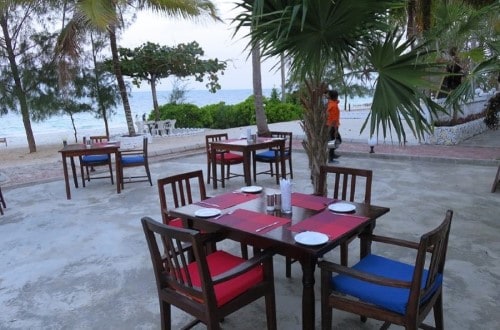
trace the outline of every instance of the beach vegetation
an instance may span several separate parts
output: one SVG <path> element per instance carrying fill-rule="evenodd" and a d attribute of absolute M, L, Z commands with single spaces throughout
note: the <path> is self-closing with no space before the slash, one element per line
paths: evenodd
<path fill-rule="evenodd" d="M 255 112 L 255 103 L 254 96 L 252 95 L 242 102 L 233 105 L 229 105 L 224 102 L 199 107 L 193 104 L 185 103 L 176 104 L 170 103 L 159 106 L 160 116 L 160 120 L 176 119 L 176 127 L 189 127 L 219 129 L 223 129 L 247 126 L 256 124 Z M 301 119 L 303 111 L 300 105 L 291 103 L 282 102 L 278 100 L 262 97 L 268 123 L 297 120 Z M 149 115 L 148 119 L 154 119 L 154 110 Z"/>
<path fill-rule="evenodd" d="M 208 17 L 219 20 L 214 3 L 208 0 L 198 1 L 157 1 L 101 0 L 79 0 L 71 7 L 73 14 L 70 20 L 63 26 L 57 45 L 58 58 L 62 68 L 69 68 L 72 62 L 76 67 L 80 59 L 79 52 L 81 46 L 81 35 L 86 33 L 90 30 L 95 29 L 106 32 L 108 36 L 112 61 L 113 69 L 122 101 L 129 135 L 135 135 L 135 130 L 128 95 L 127 87 L 121 71 L 117 33 L 126 26 L 124 18 L 129 16 L 123 14 L 128 10 L 135 12 L 139 10 L 149 10 L 170 17 L 178 17 L 188 19 Z M 61 77 L 69 78 L 61 68 Z M 63 83 L 69 79 L 62 79 Z"/>
<path fill-rule="evenodd" d="M 432 5 L 441 1 L 410 2 L 398 0 L 369 0 L 347 1 L 296 0 L 292 1 L 260 0 L 245 0 L 238 3 L 241 13 L 234 20 L 237 30 L 248 31 L 249 48 L 259 45 L 264 59 L 284 55 L 289 59 L 291 80 L 297 84 L 298 97 L 304 109 L 303 126 L 306 137 L 303 144 L 310 161 L 312 182 L 316 193 L 323 194 L 318 189 L 319 168 L 326 163 L 328 136 L 328 130 L 322 97 L 329 86 L 327 79 L 330 67 L 337 71 L 339 75 L 346 75 L 360 70 L 361 74 L 372 73 L 373 100 L 370 113 L 361 130 L 368 129 L 370 136 L 396 139 L 401 143 L 406 143 L 406 134 L 403 123 L 407 125 L 414 136 L 421 139 L 432 130 L 432 118 L 448 111 L 433 100 L 429 91 L 441 90 L 439 83 L 446 75 L 446 63 L 437 60 L 439 38 L 431 38 L 429 32 L 433 26 Z M 458 25 L 465 38 L 459 40 L 463 43 L 459 46 L 470 46 L 477 40 L 473 24 L 481 21 L 475 16 L 463 24 L 453 21 L 448 26 L 453 29 Z M 483 10 L 484 24 L 490 28 L 498 25 L 498 2 Z M 498 44 L 498 34 L 488 33 L 488 45 Z M 489 52 L 491 62 L 498 62 L 498 53 Z M 361 66 L 350 67 L 354 59 L 359 59 Z M 481 68 L 495 69 L 494 63 L 486 64 Z M 407 32 L 400 22 L 408 22 Z M 431 113 L 424 113 L 422 105 Z M 340 89 L 338 85 L 330 87 Z"/>
<path fill-rule="evenodd" d="M 38 151 L 31 124 L 31 120 L 41 120 L 53 108 L 59 109 L 61 100 L 57 84 L 57 69 L 54 65 L 52 53 L 55 37 L 53 26 L 48 23 L 54 19 L 54 5 L 52 1 L 34 1 L 23 3 L 12 1 L 3 1 L 0 5 L 0 25 L 1 29 L 0 54 L 0 113 L 11 111 L 21 113 L 24 128 L 30 153 Z"/>
<path fill-rule="evenodd" d="M 160 120 L 160 113 L 158 107 L 157 92 L 156 87 L 160 80 L 173 76 L 179 78 L 194 77 L 196 81 L 201 82 L 207 80 L 206 87 L 211 92 L 215 92 L 221 88 L 218 79 L 218 74 L 223 74 L 226 67 L 226 62 L 216 59 L 203 59 L 204 52 L 197 42 L 195 41 L 188 43 L 182 43 L 175 46 L 163 46 L 149 42 L 145 43 L 140 46 L 133 49 L 125 48 L 119 48 L 119 60 L 122 74 L 132 78 L 132 82 L 135 86 L 140 87 L 143 81 L 147 81 L 151 89 L 155 116 L 154 120 Z M 107 63 L 111 73 L 113 70 L 112 61 L 108 59 Z"/>

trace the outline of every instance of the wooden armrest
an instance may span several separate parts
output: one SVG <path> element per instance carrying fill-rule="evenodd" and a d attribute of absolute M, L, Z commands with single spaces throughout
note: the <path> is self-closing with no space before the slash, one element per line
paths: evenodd
<path fill-rule="evenodd" d="M 415 242 L 405 240 L 396 238 L 383 236 L 373 235 L 360 235 L 361 238 L 370 240 L 376 242 L 377 242 L 394 245 L 408 248 L 417 249 L 419 248 L 419 244 Z"/>
<path fill-rule="evenodd" d="M 391 279 L 384 277 L 379 276 L 358 271 L 354 269 L 330 262 L 326 261 L 322 261 L 318 263 L 318 265 L 322 272 L 337 273 L 346 275 L 368 282 L 380 285 L 401 288 L 410 288 L 412 282 Z"/>
<path fill-rule="evenodd" d="M 263 263 L 267 259 L 272 257 L 274 253 L 270 251 L 265 251 L 256 255 L 250 259 L 228 271 L 221 274 L 212 278 L 214 285 L 231 279 L 238 276 L 259 265 Z"/>

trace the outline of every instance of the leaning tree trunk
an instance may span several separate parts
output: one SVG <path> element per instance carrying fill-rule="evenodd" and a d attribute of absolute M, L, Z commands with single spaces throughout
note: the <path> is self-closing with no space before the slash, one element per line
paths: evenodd
<path fill-rule="evenodd" d="M 150 81 L 151 90 L 152 94 L 153 103 L 153 107 L 155 115 L 155 119 L 156 121 L 160 121 L 161 120 L 160 116 L 160 112 L 157 98 L 156 81 L 156 76 L 154 75 L 152 75 Z"/>
<path fill-rule="evenodd" d="M 305 138 L 302 144 L 308 156 L 311 175 L 311 179 L 315 194 L 323 195 L 325 191 L 319 191 L 319 181 L 320 167 L 326 164 L 327 158 L 327 149 L 329 137 L 328 130 L 326 123 L 326 110 L 322 101 L 322 97 L 326 91 L 327 86 L 323 83 L 312 83 L 306 80 L 306 90 L 301 96 L 301 100 L 304 110 L 304 119 L 302 122 L 302 127 L 305 133 Z"/>
<path fill-rule="evenodd" d="M 260 56 L 260 51 L 257 45 L 252 50 L 252 65 L 253 87 L 255 109 L 257 132 L 260 135 L 266 135 L 270 133 L 267 123 L 266 115 L 264 110 L 263 101 L 262 88 L 262 84 Z"/>
<path fill-rule="evenodd" d="M 1 15 L 0 20 L 0 24 L 2 29 L 5 49 L 6 49 L 9 62 L 14 83 L 14 94 L 18 100 L 26 135 L 30 153 L 36 152 L 36 145 L 34 136 L 31 125 L 28 102 L 24 90 L 17 63 L 16 62 L 16 56 L 12 44 L 12 40 L 8 28 L 8 24 L 4 15 Z"/>
<path fill-rule="evenodd" d="M 121 70 L 118 51 L 115 31 L 114 27 L 110 27 L 109 30 L 110 43 L 112 54 L 112 58 L 114 71 L 118 85 L 124 109 L 128 130 L 130 136 L 134 136 L 136 133 L 134 127 L 133 120 L 126 87 Z"/>

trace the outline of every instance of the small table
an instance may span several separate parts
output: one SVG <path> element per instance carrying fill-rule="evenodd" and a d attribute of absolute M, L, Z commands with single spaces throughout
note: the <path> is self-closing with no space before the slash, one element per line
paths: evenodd
<path fill-rule="evenodd" d="M 294 238 L 296 233 L 291 231 L 291 227 L 323 211 L 294 206 L 291 214 L 281 214 L 278 210 L 271 214 L 277 217 L 290 219 L 289 223 L 282 225 L 274 226 L 268 231 L 250 231 L 229 225 L 221 218 L 202 218 L 194 216 L 196 211 L 209 205 L 210 199 L 205 202 L 201 202 L 170 210 L 169 215 L 181 218 L 188 227 L 206 231 L 221 231 L 229 238 L 260 249 L 271 249 L 278 254 L 290 257 L 299 261 L 301 265 L 303 274 L 302 282 L 303 286 L 302 299 L 302 315 L 303 329 L 315 329 L 315 314 L 314 273 L 318 259 L 342 243 L 362 233 L 372 233 L 376 223 L 376 219 L 388 212 L 390 208 L 355 203 L 356 209 L 353 215 L 367 217 L 366 221 L 347 231 L 342 235 L 321 245 L 313 246 L 307 246 L 296 243 Z M 239 209 L 256 212 L 260 214 L 270 214 L 266 212 L 265 191 L 257 198 L 221 210 L 225 217 L 229 217 L 231 211 Z M 370 252 L 371 246 L 369 242 L 361 239 L 360 252 L 363 257 Z M 214 197 L 227 201 L 234 193 L 230 192 L 224 196 L 220 195 Z M 266 188 L 266 190 L 274 191 L 275 190 Z"/>
<path fill-rule="evenodd" d="M 59 152 L 61 153 L 62 159 L 65 183 L 67 199 L 71 199 L 71 195 L 67 163 L 66 158 L 70 158 L 72 173 L 75 187 L 78 188 L 78 180 L 75 166 L 74 157 L 89 155 L 97 155 L 102 154 L 115 155 L 115 166 L 116 178 L 117 194 L 121 192 L 121 183 L 119 167 L 120 169 L 120 160 L 119 153 L 120 143 L 100 143 L 98 144 L 94 144 L 89 147 L 83 144 L 73 144 L 64 146 Z"/>
<path fill-rule="evenodd" d="M 251 155 L 253 151 L 270 148 L 279 148 L 281 156 L 285 153 L 285 139 L 277 139 L 258 137 L 255 142 L 244 139 L 232 139 L 210 142 L 211 154 L 213 188 L 217 190 L 217 173 L 216 150 L 225 150 L 241 152 L 243 155 L 243 168 L 245 184 L 248 186 L 252 185 L 251 178 Z M 285 160 L 282 156 L 281 161 L 281 172 L 282 178 L 286 178 L 286 165 Z"/>

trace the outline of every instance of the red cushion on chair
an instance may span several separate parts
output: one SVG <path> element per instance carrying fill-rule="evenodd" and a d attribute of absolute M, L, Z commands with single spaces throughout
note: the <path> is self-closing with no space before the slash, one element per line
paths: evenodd
<path fill-rule="evenodd" d="M 169 226 L 177 227 L 180 228 L 184 228 L 183 223 L 181 218 L 175 218 L 171 220 L 168 223 Z"/>
<path fill-rule="evenodd" d="M 228 153 L 224 153 L 224 161 L 230 163 L 238 162 L 242 162 L 243 160 L 243 156 L 238 154 L 227 152 Z M 221 154 L 217 154 L 216 156 L 216 160 L 219 161 L 222 159 L 222 155 Z"/>
<path fill-rule="evenodd" d="M 228 281 L 215 285 L 214 290 L 218 306 L 221 306 L 238 296 L 253 286 L 263 281 L 263 272 L 262 265 L 251 269 L 247 272 Z M 223 251 L 217 251 L 207 256 L 207 262 L 211 276 L 213 277 L 223 273 L 233 268 L 246 261 L 245 259 L 235 256 Z M 189 272 L 194 286 L 201 286 L 201 284 L 198 269 L 196 262 L 192 262 L 188 267 Z"/>

